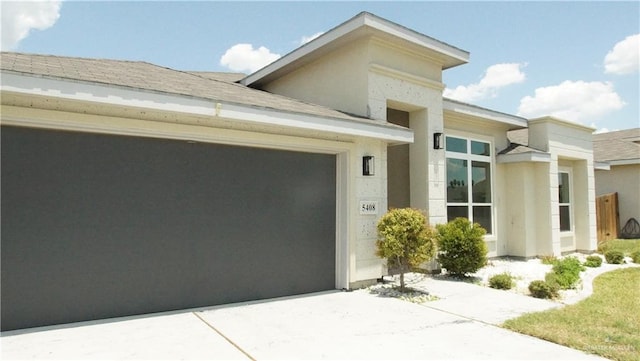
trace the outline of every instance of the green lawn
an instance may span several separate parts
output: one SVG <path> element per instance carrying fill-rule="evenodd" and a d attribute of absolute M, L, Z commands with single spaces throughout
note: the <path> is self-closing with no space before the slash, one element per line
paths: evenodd
<path fill-rule="evenodd" d="M 594 281 L 594 293 L 588 298 L 574 305 L 543 312 L 526 314 L 518 318 L 506 321 L 503 326 L 509 329 L 614 360 L 625 361 L 638 361 L 640 353 L 640 268 L 626 268 L 605 273 L 597 277 Z M 640 246 L 640 240 L 635 240 L 636 247 Z"/>
<path fill-rule="evenodd" d="M 629 256 L 636 251 L 640 251 L 640 239 L 616 239 L 612 240 L 603 242 L 598 245 L 598 252 L 603 253 L 610 250 L 615 250 L 623 252 L 625 256 Z"/>

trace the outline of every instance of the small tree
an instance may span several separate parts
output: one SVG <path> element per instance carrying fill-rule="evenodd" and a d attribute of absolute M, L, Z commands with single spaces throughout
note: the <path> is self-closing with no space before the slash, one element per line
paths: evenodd
<path fill-rule="evenodd" d="M 437 225 L 438 237 L 438 250 L 439 248 L 438 261 L 442 267 L 446 269 L 449 274 L 456 276 L 465 276 L 466 274 L 475 272 L 486 265 L 488 250 L 483 238 L 486 232 L 478 223 L 471 223 L 467 218 L 457 218 L 447 223 Z"/>
<path fill-rule="evenodd" d="M 409 208 L 401 208 L 388 211 L 378 222 L 377 227 L 379 238 L 376 243 L 377 247 L 377 256 L 386 259 L 388 267 L 397 268 L 400 272 L 400 289 L 403 293 L 405 289 L 404 273 L 430 259 L 435 255 L 435 241 L 436 233 L 433 227 L 428 225 L 426 216 L 420 210 Z"/>

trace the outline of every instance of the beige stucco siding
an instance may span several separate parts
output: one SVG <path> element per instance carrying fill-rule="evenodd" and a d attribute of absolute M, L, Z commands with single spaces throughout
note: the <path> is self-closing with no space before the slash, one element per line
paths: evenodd
<path fill-rule="evenodd" d="M 618 201 L 620 225 L 621 229 L 630 218 L 634 218 L 640 222 L 640 164 L 631 164 L 627 165 L 612 165 L 609 170 L 595 170 L 596 195 L 600 195 L 617 192 L 618 194 Z"/>
<path fill-rule="evenodd" d="M 558 255 L 564 252 L 581 251 L 593 251 L 597 248 L 595 214 L 595 183 L 593 167 L 593 155 L 592 128 L 550 117 L 529 120 L 529 144 L 534 147 L 549 152 L 551 160 L 548 173 L 550 189 L 551 231 L 551 250 L 553 255 Z M 568 172 L 570 176 L 571 202 L 571 231 L 560 231 L 560 209 L 558 193 L 558 172 Z M 546 243 L 545 239 L 538 242 Z M 540 245 L 545 250 L 546 246 Z"/>
<path fill-rule="evenodd" d="M 367 65 L 370 59 L 368 41 L 367 39 L 361 39 L 351 43 L 349 47 L 342 47 L 328 53 L 316 60 L 267 84 L 262 88 L 270 92 L 287 96 L 313 103 L 322 105 L 348 113 L 368 117 L 367 102 Z"/>

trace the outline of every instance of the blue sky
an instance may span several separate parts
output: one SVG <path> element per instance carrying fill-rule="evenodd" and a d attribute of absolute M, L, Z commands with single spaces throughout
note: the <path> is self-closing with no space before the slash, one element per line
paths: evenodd
<path fill-rule="evenodd" d="M 444 71 L 445 96 L 499 111 L 529 117 L 552 115 L 595 127 L 600 131 L 640 127 L 640 77 L 638 61 L 640 50 L 640 2 L 318 2 L 244 2 L 190 1 L 168 2 L 145 1 L 123 2 L 54 1 L 40 4 L 14 3 L 2 0 L 2 50 L 70 56 L 141 60 L 181 70 L 238 71 L 246 73 L 296 48 L 305 39 L 330 29 L 363 11 L 367 11 L 467 51 L 471 54 L 468 64 Z"/>

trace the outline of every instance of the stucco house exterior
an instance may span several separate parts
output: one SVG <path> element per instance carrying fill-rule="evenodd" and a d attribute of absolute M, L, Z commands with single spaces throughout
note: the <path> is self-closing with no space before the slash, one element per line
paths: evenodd
<path fill-rule="evenodd" d="M 489 256 L 529 257 L 595 250 L 595 190 L 591 128 L 554 118 L 527 119 L 443 98 L 442 71 L 467 63 L 468 52 L 369 13 L 362 13 L 250 75 L 192 72 L 170 69 L 143 62 L 75 58 L 2 52 L 2 330 L 212 305 L 335 289 L 350 289 L 371 283 L 386 273 L 384 262 L 375 256 L 376 222 L 389 207 L 413 207 L 426 210 L 433 225 L 464 216 L 486 228 Z"/>
<path fill-rule="evenodd" d="M 630 129 L 597 134 L 593 134 L 594 150 L 594 159 L 596 163 L 595 174 L 596 196 L 614 193 L 618 193 L 618 200 L 619 224 L 621 228 L 632 218 L 640 223 L 640 128 Z"/>

